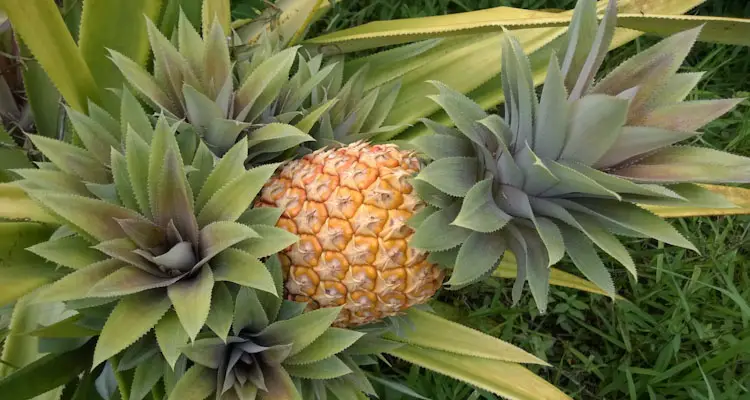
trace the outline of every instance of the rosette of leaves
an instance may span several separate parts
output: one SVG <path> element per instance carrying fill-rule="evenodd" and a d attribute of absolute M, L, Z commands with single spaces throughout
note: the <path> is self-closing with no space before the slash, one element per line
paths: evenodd
<path fill-rule="evenodd" d="M 546 309 L 550 267 L 566 254 L 587 278 L 614 297 L 614 285 L 595 248 L 603 250 L 635 276 L 637 268 L 627 250 L 614 235 L 646 237 L 694 250 L 694 246 L 669 224 L 636 204 L 734 207 L 725 198 L 701 188 L 694 183 L 750 182 L 750 159 L 707 148 L 673 145 L 699 134 L 696 130 L 732 108 L 739 100 L 683 101 L 701 74 L 676 72 L 698 35 L 699 29 L 679 33 L 631 58 L 595 83 L 595 76 L 613 36 L 617 3 L 612 0 L 602 23 L 597 27 L 594 1 L 582 1 L 578 3 L 565 50 L 559 59 L 552 55 L 540 100 L 535 94 L 528 58 L 523 54 L 517 40 L 507 33 L 503 45 L 503 92 L 506 98 L 504 117 L 488 113 L 465 96 L 438 83 L 439 94 L 431 97 L 445 110 L 457 128 L 449 128 L 431 121 L 424 121 L 436 134 L 415 138 L 413 143 L 433 160 L 413 181 L 418 193 L 430 206 L 411 221 L 417 229 L 410 245 L 432 252 L 431 258 L 454 270 L 447 285 L 454 288 L 465 286 L 489 274 L 507 249 L 517 256 L 518 273 L 512 296 L 516 302 L 526 281 L 540 310 Z"/>
<path fill-rule="evenodd" d="M 292 147 L 313 139 L 306 134 L 318 116 L 305 117 L 308 98 L 316 86 L 329 74 L 333 67 L 321 68 L 322 56 L 308 60 L 298 54 L 298 46 L 282 49 L 273 41 L 273 34 L 269 34 L 251 49 L 233 52 L 227 36 L 218 21 L 214 21 L 204 38 L 199 34 L 182 13 L 178 22 L 176 46 L 165 37 L 150 20 L 147 24 L 149 39 L 154 56 L 153 75 L 133 61 L 115 51 L 111 51 L 111 58 L 135 92 L 155 110 L 162 112 L 171 120 L 185 120 L 179 127 L 179 131 L 194 130 L 215 154 L 223 155 L 241 138 L 249 137 L 249 160 L 258 163 L 271 159 Z M 256 131 L 260 126 L 274 123 L 294 123 L 303 130 L 293 132 L 278 130 L 272 134 Z M 290 78 L 290 72 L 297 58 L 297 71 Z"/>
<path fill-rule="evenodd" d="M 330 59 L 328 67 L 334 68 L 311 95 L 311 104 L 314 110 L 323 110 L 317 123 L 310 133 L 317 141 L 308 145 L 317 148 L 333 145 L 349 144 L 365 140 L 372 140 L 379 135 L 397 130 L 399 126 L 383 125 L 397 99 L 401 86 L 399 79 L 372 86 L 368 80 L 369 64 L 366 63 L 350 76 L 346 76 L 346 66 L 342 58 L 334 57 Z"/>
<path fill-rule="evenodd" d="M 89 150 L 43 137 L 33 137 L 32 141 L 50 161 L 40 169 L 16 170 L 24 178 L 20 183 L 31 197 L 64 224 L 51 239 L 31 247 L 30 251 L 61 266 L 68 274 L 37 294 L 36 301 L 68 301 L 82 299 L 98 299 L 101 303 L 116 302 L 103 327 L 96 346 L 94 366 L 113 356 L 147 333 L 172 308 L 180 322 L 174 326 L 194 340 L 205 324 L 222 334 L 217 317 L 208 311 L 221 312 L 213 292 L 225 290 L 226 282 L 275 294 L 273 278 L 259 259 L 286 247 L 296 241 L 296 236 L 272 226 L 280 215 L 278 210 L 249 210 L 251 202 L 278 165 L 267 165 L 246 170 L 247 141 L 241 141 L 231 148 L 222 159 L 216 160 L 206 146 L 201 143 L 190 165 L 185 165 L 175 134 L 176 126 L 169 126 L 165 118 L 160 118 L 153 130 L 147 125 L 130 125 L 121 139 L 89 117 L 77 115 L 74 119 L 78 135 Z"/>
<path fill-rule="evenodd" d="M 366 334 L 362 332 L 331 327 L 341 308 L 330 308 L 304 312 L 305 305 L 289 301 L 247 288 L 240 288 L 236 294 L 236 305 L 233 312 L 231 333 L 225 339 L 207 335 L 182 348 L 182 353 L 194 364 L 177 383 L 169 399 L 183 399 L 189 394 L 218 399 L 313 399 L 318 398 L 347 399 L 367 398 L 363 393 L 376 394 L 362 371 L 346 351 Z M 276 257 L 270 257 L 266 265 L 276 279 L 277 291 L 283 292 L 281 266 Z"/>

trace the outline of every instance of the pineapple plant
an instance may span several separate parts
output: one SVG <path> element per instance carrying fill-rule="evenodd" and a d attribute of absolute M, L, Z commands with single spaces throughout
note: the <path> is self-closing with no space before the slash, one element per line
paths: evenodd
<path fill-rule="evenodd" d="M 8 326 L 0 368 L 0 391 L 14 399 L 59 398 L 64 388 L 85 394 L 113 376 L 122 399 L 200 398 L 235 399 L 364 399 L 375 395 L 376 382 L 412 395 L 369 369 L 387 354 L 513 399 L 563 399 L 567 396 L 520 365 L 547 363 L 507 343 L 442 318 L 420 306 L 434 295 L 448 273 L 450 287 L 461 287 L 489 274 L 504 244 L 519 257 L 519 275 L 538 289 L 539 249 L 523 252 L 556 226 L 569 255 L 584 254 L 566 247 L 574 234 L 543 216 L 525 218 L 494 195 L 472 197 L 460 187 L 479 182 L 478 193 L 506 183 L 491 162 L 518 168 L 520 177 L 536 176 L 516 153 L 520 131 L 529 132 L 528 113 L 538 119 L 545 99 L 536 107 L 518 43 L 505 41 L 504 76 L 510 107 L 503 117 L 481 115 L 470 101 L 444 87 L 436 99 L 455 120 L 456 129 L 425 121 L 437 134 L 408 143 L 367 143 L 391 135 L 405 126 L 386 123 L 403 91 L 392 67 L 436 45 L 437 41 L 381 52 L 345 68 L 340 58 L 327 59 L 287 47 L 271 30 L 246 47 L 229 30 L 228 1 L 204 0 L 202 36 L 171 0 L 161 21 L 129 24 L 133 38 L 95 24 L 95 16 L 111 14 L 111 10 L 138 10 L 157 19 L 156 1 L 134 2 L 84 0 L 79 50 L 51 0 L 2 0 L 12 20 L 68 104 L 64 140 L 30 136 L 46 160 L 13 172 L 21 181 L 0 186 L 1 217 L 30 221 L 1 223 L 2 235 L 24 238 L 0 245 L 11 268 L 0 267 L 0 326 Z M 590 164 L 601 174 L 589 179 L 619 195 L 621 203 L 729 206 L 718 197 L 695 186 L 641 181 L 648 156 L 665 141 L 633 155 L 640 162 L 619 179 L 611 165 Z M 592 78 L 612 35 L 614 2 L 594 44 L 583 40 L 597 22 L 592 2 L 583 2 L 578 8 L 560 74 L 570 102 L 597 97 L 597 86 L 577 83 Z M 673 91 L 647 86 L 643 94 L 614 79 L 603 93 L 626 100 L 629 112 L 621 126 L 604 126 L 613 135 L 643 124 L 642 115 L 683 100 Z M 561 177 L 579 190 L 552 196 L 566 208 L 580 197 L 598 199 L 608 193 L 574 174 Z M 662 48 L 647 55 L 663 61 L 644 69 L 640 83 L 674 75 L 682 49 L 663 57 Z M 569 211 L 588 234 L 606 229 L 634 235 L 639 231 L 581 217 L 577 209 Z M 292 1 L 283 1 L 280 31 L 291 32 L 285 21 L 299 21 L 293 35 L 299 40 L 309 19 L 285 18 Z M 675 181 L 734 182 L 738 177 L 712 175 Z M 682 77 L 669 86 L 682 94 L 696 76 Z M 102 102 L 101 92 L 114 84 L 119 103 Z M 506 214 L 515 218 L 491 232 L 478 219 L 491 224 Z M 731 103 L 699 108 L 713 110 L 696 118 L 715 118 Z M 93 58 L 92 46 L 110 56 L 105 68 Z M 475 212 L 462 220 L 444 217 L 459 209 Z M 45 16 L 45 29 L 37 30 L 28 15 Z M 611 148 L 644 147 L 637 139 Z M 146 66 L 148 44 L 155 56 L 153 68 Z M 747 160 L 721 155 L 743 169 Z M 30 386 L 41 369 L 49 379 Z M 454 151 L 461 151 L 462 164 L 449 161 Z M 662 118 L 646 118 L 651 127 L 661 127 Z M 592 45 L 597 50 L 594 62 L 584 56 Z M 556 109 L 562 121 L 579 121 Z M 170 37 L 168 18 L 175 19 L 176 29 Z M 541 165 L 569 161 L 555 156 Z M 454 180 L 467 169 L 477 174 Z M 482 140 L 473 134 L 478 120 Z M 667 161 L 655 169 L 670 172 Z M 483 135 L 499 126 L 501 134 Z"/>
<path fill-rule="evenodd" d="M 615 32 L 617 2 L 610 1 L 602 22 L 598 26 L 594 1 L 579 1 L 562 53 L 550 57 L 548 72 L 540 98 L 536 95 L 529 61 L 515 38 L 508 34 L 503 43 L 503 91 L 506 97 L 503 116 L 488 113 L 461 93 L 435 82 L 438 94 L 430 97 L 448 114 L 456 128 L 425 121 L 434 134 L 415 138 L 412 143 L 432 161 L 415 176 L 414 189 L 429 206 L 410 222 L 416 229 L 410 245 L 433 253 L 443 266 L 453 269 L 446 285 L 458 289 L 489 275 L 508 249 L 519 263 L 512 298 L 517 302 L 526 281 L 541 312 L 546 311 L 550 268 L 567 254 L 583 275 L 614 298 L 614 285 L 595 248 L 605 252 L 636 276 L 636 265 L 616 235 L 653 238 L 695 251 L 695 247 L 665 221 L 640 206 L 644 204 L 676 206 L 688 204 L 719 208 L 734 207 L 725 198 L 702 187 L 696 183 L 750 183 L 750 158 L 704 148 L 675 145 L 698 134 L 697 129 L 732 109 L 741 99 L 684 101 L 702 74 L 676 72 L 700 33 L 700 28 L 681 32 L 634 56 L 597 81 L 595 77 Z"/>

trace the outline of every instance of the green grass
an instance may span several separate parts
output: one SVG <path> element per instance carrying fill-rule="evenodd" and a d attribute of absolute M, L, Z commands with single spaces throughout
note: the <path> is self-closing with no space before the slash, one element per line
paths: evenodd
<path fill-rule="evenodd" d="M 750 245 L 750 217 L 682 219 L 674 221 L 675 226 L 699 247 L 699 254 L 649 241 L 631 240 L 627 242 L 640 269 L 637 282 L 622 268 L 610 263 L 619 294 L 628 299 L 614 303 L 608 299 L 571 290 L 552 288 L 549 313 L 539 316 L 528 293 L 519 305 L 512 307 L 510 297 L 510 281 L 493 280 L 459 292 L 442 291 L 438 299 L 454 307 L 450 310 L 460 322 L 502 338 L 548 361 L 554 367 L 533 369 L 576 399 L 685 399 L 750 400 Z M 575 0 L 346 0 L 313 27 L 313 35 L 358 25 L 369 21 L 451 13 L 502 5 L 531 8 L 571 8 Z M 706 72 L 705 78 L 692 95 L 697 99 L 743 96 L 750 95 L 750 49 L 740 47 L 698 44 L 688 59 L 685 70 Z M 398 378 L 429 399 L 494 399 L 498 398 L 456 381 L 404 363 L 394 362 L 393 367 L 380 372 Z M 702 145 L 750 156 L 750 102 L 746 101 L 734 111 L 703 129 L 704 135 L 695 141 Z M 750 17 L 750 3 L 734 0 L 712 0 L 697 11 L 704 15 Z M 654 38 L 642 38 L 612 53 L 604 67 L 609 68 L 655 42 Z M 235 15 L 252 13 L 251 0 L 235 1 Z M 387 394 L 385 400 L 398 400 L 399 395 Z M 562 264 L 561 268 L 574 271 L 570 265 Z"/>

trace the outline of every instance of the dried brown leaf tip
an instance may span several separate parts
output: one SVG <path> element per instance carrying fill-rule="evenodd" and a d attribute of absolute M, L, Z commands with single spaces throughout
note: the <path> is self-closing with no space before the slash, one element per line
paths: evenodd
<path fill-rule="evenodd" d="M 446 111 L 456 128 L 425 121 L 435 134 L 416 138 L 413 143 L 432 161 L 416 178 L 415 190 L 430 206 L 411 223 L 417 228 L 410 245 L 432 252 L 431 258 L 453 269 L 448 285 L 457 288 L 474 282 L 489 274 L 507 249 L 518 259 L 518 277 L 513 293 L 517 300 L 526 281 L 540 309 L 546 309 L 550 266 L 567 254 L 587 278 L 614 296 L 612 280 L 594 248 L 602 249 L 635 275 L 635 266 L 625 247 L 615 237 L 620 234 L 654 238 L 674 245 L 695 249 L 671 225 L 635 204 L 719 207 L 733 207 L 727 200 L 704 189 L 695 183 L 749 183 L 750 159 L 710 149 L 674 145 L 697 134 L 699 128 L 732 108 L 739 100 L 684 101 L 701 76 L 677 71 L 696 39 L 700 29 L 678 33 L 630 59 L 596 82 L 595 78 L 614 34 L 617 2 L 611 0 L 600 25 L 597 20 L 594 1 L 579 0 L 566 43 L 558 57 L 552 56 L 540 99 L 535 94 L 529 62 L 517 40 L 508 32 L 503 44 L 502 87 L 506 102 L 503 116 L 489 114 L 464 95 L 436 82 L 439 93 L 431 98 Z"/>

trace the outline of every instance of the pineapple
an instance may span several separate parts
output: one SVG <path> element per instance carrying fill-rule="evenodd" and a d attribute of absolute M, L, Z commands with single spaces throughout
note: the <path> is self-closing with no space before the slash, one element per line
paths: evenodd
<path fill-rule="evenodd" d="M 414 231 L 407 225 L 407 220 L 424 206 L 407 179 L 419 171 L 420 163 L 412 152 L 400 150 L 393 144 L 369 145 L 360 141 L 344 147 L 317 151 L 285 165 L 264 187 L 256 206 L 282 208 L 284 212 L 276 225 L 300 236 L 299 242 L 280 252 L 286 279 L 285 287 L 289 299 L 309 303 L 310 308 L 344 306 L 336 324 L 340 326 L 360 325 L 398 314 L 404 309 L 428 301 L 441 285 L 444 274 L 440 268 L 427 260 L 427 254 L 408 245 Z"/>

